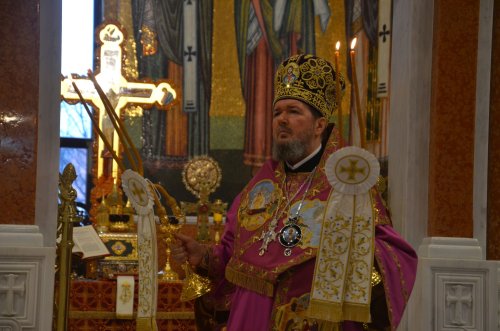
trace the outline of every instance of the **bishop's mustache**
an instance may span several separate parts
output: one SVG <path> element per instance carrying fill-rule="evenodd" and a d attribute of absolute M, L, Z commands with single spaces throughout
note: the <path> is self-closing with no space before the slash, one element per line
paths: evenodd
<path fill-rule="evenodd" d="M 277 128 L 276 132 L 277 131 L 276 133 L 278 134 L 283 133 L 287 133 L 291 134 L 292 132 L 292 130 L 288 127 L 285 125 L 281 125 Z"/>

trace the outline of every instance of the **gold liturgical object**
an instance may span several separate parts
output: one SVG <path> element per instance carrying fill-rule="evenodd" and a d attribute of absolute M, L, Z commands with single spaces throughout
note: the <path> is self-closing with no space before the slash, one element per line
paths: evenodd
<path fill-rule="evenodd" d="M 166 253 L 167 255 L 166 264 L 161 273 L 161 279 L 167 281 L 178 280 L 179 276 L 172 269 L 170 265 L 170 245 L 174 239 L 174 234 L 179 231 L 180 227 L 182 226 L 179 222 L 177 218 L 173 219 L 169 219 L 164 208 L 159 208 L 158 215 L 160 219 L 160 230 L 165 236 L 165 241 L 167 245 Z M 195 273 L 187 261 L 186 261 L 182 267 L 185 272 L 185 277 L 180 299 L 183 301 L 188 301 L 193 300 L 211 291 L 211 284 L 210 280 Z M 185 221 L 184 215 L 183 220 Z"/>
<path fill-rule="evenodd" d="M 124 147 L 125 155 L 131 168 L 140 175 L 144 173 L 142 160 L 127 131 L 121 120 L 115 111 L 108 98 L 101 88 L 92 72 L 89 70 L 88 74 L 90 79 L 94 85 L 104 106 L 106 112 L 116 132 L 120 142 Z M 186 271 L 186 279 L 181 298 L 186 298 L 193 299 L 206 293 L 211 289 L 208 287 L 209 281 L 194 273 L 186 260 L 184 267 Z M 72 82 L 72 86 L 79 97 L 93 123 L 94 128 L 101 139 L 106 149 L 110 152 L 113 159 L 121 171 L 125 171 L 125 167 L 121 159 L 114 150 L 110 141 L 99 127 L 75 82 Z M 185 218 L 175 199 L 159 184 L 150 183 L 150 189 L 161 194 L 177 220 L 184 220 Z M 165 207 L 160 202 L 159 197 L 154 193 L 154 203 L 162 225 L 168 224 Z M 138 330 L 143 329 L 144 323 L 137 322 Z"/>
<path fill-rule="evenodd" d="M 64 169 L 62 174 L 59 174 L 59 192 L 60 204 L 58 210 L 58 216 L 57 237 L 59 240 L 57 244 L 56 278 L 58 283 L 57 296 L 55 303 L 56 331 L 63 331 L 67 330 L 67 326 L 69 307 L 69 292 L 70 280 L 73 243 L 73 224 L 81 221 L 81 217 L 77 214 L 76 203 L 77 194 L 72 185 L 77 176 L 73 165 L 69 162 Z"/>
<path fill-rule="evenodd" d="M 164 241 L 166 245 L 166 263 L 162 271 L 160 271 L 160 279 L 164 281 L 174 281 L 179 280 L 179 276 L 172 268 L 170 262 L 171 251 L 170 247 L 171 243 L 175 240 L 174 235 L 177 231 L 178 232 L 181 226 L 177 219 L 173 220 L 169 219 L 165 212 L 163 215 L 159 215 L 160 219 L 160 230 L 164 237 Z"/>
<path fill-rule="evenodd" d="M 222 216 L 228 205 L 217 199 L 213 204 L 209 200 L 209 194 L 214 192 L 219 185 L 222 177 L 220 168 L 215 160 L 207 156 L 198 156 L 187 162 L 183 170 L 182 177 L 184 184 L 189 191 L 199 198 L 199 201 L 195 203 L 181 202 L 181 209 L 184 214 L 193 213 L 197 215 L 197 221 L 198 229 L 197 240 L 201 242 L 206 242 L 210 241 L 209 222 L 209 214 L 213 213 L 217 231 L 222 220 Z M 210 283 L 207 279 L 195 274 L 190 268 L 184 267 L 186 275 L 184 290 L 181 295 L 181 301 L 188 301 L 197 298 L 210 291 Z"/>
<path fill-rule="evenodd" d="M 192 159 L 186 163 L 182 173 L 182 178 L 186 188 L 199 199 L 196 203 L 180 202 L 181 208 L 184 214 L 193 214 L 197 215 L 197 223 L 198 227 L 197 240 L 201 242 L 210 242 L 209 223 L 209 216 L 212 212 L 214 216 L 214 221 L 217 232 L 222 221 L 222 216 L 227 208 L 227 203 L 222 203 L 222 200 L 217 200 L 213 203 L 209 201 L 209 195 L 215 191 L 220 184 L 222 176 L 220 168 L 218 164 L 213 158 L 206 156 L 200 156 Z"/>
<path fill-rule="evenodd" d="M 211 283 L 209 279 L 201 276 L 195 273 L 189 265 L 188 263 L 182 265 L 186 275 L 180 299 L 183 301 L 190 301 L 202 296 L 207 293 L 211 291 Z"/>

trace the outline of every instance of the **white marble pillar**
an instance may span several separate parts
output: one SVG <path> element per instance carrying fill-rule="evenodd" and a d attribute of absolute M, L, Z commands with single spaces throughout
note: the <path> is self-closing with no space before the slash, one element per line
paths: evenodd
<path fill-rule="evenodd" d="M 474 239 L 454 238 L 427 238 L 428 210 L 429 119 L 430 112 L 434 0 L 413 1 L 393 0 L 393 21 L 391 81 L 391 109 L 389 129 L 389 202 L 395 227 L 415 248 L 421 244 L 419 251 L 419 266 L 416 284 L 403 320 L 398 330 L 498 330 L 499 312 L 498 304 L 499 290 L 497 261 L 485 261 L 486 243 L 486 225 L 489 109 L 490 93 L 491 52 L 493 0 L 481 0 L 478 46 L 475 134 L 474 151 L 474 193 L 473 203 Z"/>
<path fill-rule="evenodd" d="M 492 37 L 494 0 L 481 0 L 480 3 L 478 48 L 477 63 L 476 109 L 475 112 L 475 127 L 474 160 L 473 202 L 474 238 L 478 239 L 483 251 L 483 258 L 485 258 L 487 249 L 486 245 L 487 239 L 487 210 L 488 168 L 488 143 L 490 102 L 491 70 Z"/>
<path fill-rule="evenodd" d="M 430 0 L 410 1 L 406 0 L 393 0 L 392 46 L 391 59 L 390 107 L 388 141 L 388 177 L 388 201 L 395 229 L 401 233 L 410 243 L 416 249 L 427 233 L 428 210 L 429 138 L 429 128 L 431 91 L 433 23 L 434 1 Z M 401 331 L 408 330 L 407 316 L 409 312 L 407 308 L 398 329 Z M 410 301 L 414 300 L 412 294 Z"/>
<path fill-rule="evenodd" d="M 391 86 L 389 130 L 388 144 L 389 154 L 389 204 L 393 217 L 394 226 L 415 248 L 427 234 L 428 206 L 429 138 L 429 126 L 431 91 L 432 50 L 433 30 L 433 0 L 410 1 L 406 0 L 394 0 L 393 5 L 392 47 L 391 66 Z"/>
<path fill-rule="evenodd" d="M 39 85 L 38 132 L 37 153 L 36 203 L 35 210 L 35 224 L 38 225 L 44 237 L 44 245 L 55 247 L 58 194 L 59 155 L 60 141 L 59 135 L 60 121 L 60 86 L 61 64 L 61 40 L 62 8 L 61 0 L 40 0 L 40 48 Z"/>
<path fill-rule="evenodd" d="M 411 331 L 431 330 L 435 331 L 472 330 L 478 331 L 483 330 L 493 331 L 498 330 L 498 270 L 500 262 L 483 260 L 481 248 L 477 240 L 469 238 L 456 238 L 434 237 L 424 239 L 418 251 L 419 257 L 419 264 L 416 284 L 406 312 L 408 321 L 406 330 Z"/>
<path fill-rule="evenodd" d="M 37 225 L 12 225 L 0 224 L 0 330 L 51 330 L 52 320 L 54 285 L 54 279 L 55 247 L 44 246 L 44 237 Z"/>

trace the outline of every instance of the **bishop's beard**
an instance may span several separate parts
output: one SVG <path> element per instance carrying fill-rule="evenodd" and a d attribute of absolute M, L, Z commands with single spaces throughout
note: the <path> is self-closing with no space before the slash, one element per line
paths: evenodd
<path fill-rule="evenodd" d="M 272 151 L 273 160 L 289 162 L 290 163 L 299 161 L 307 156 L 308 147 L 310 143 L 313 138 L 313 132 L 307 131 L 300 136 L 293 140 L 287 142 L 279 143 L 273 140 Z"/>
<path fill-rule="evenodd" d="M 280 161 L 288 161 L 288 162 L 296 160 L 300 160 L 305 153 L 306 149 L 304 143 L 298 140 L 293 141 L 284 143 L 279 143 L 273 142 L 272 151 L 273 159 Z"/>

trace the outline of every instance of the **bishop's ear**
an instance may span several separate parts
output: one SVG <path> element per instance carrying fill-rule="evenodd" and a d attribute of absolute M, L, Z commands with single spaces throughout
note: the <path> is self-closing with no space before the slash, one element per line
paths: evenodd
<path fill-rule="evenodd" d="M 322 135 L 323 132 L 326 128 L 328 124 L 328 122 L 326 118 L 324 117 L 320 117 L 316 119 L 315 130 L 318 135 Z"/>

